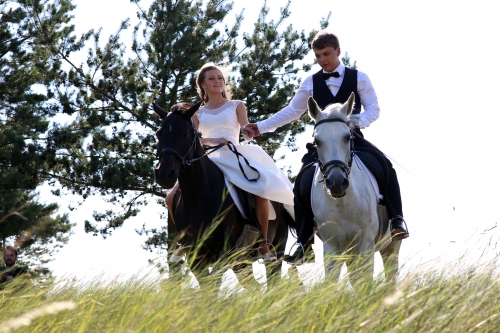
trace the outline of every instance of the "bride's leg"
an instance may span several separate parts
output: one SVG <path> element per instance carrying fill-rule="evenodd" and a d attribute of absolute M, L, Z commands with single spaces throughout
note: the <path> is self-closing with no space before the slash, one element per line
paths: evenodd
<path fill-rule="evenodd" d="M 173 202 L 175 195 L 179 187 L 179 184 L 177 183 L 167 195 L 165 199 L 166 204 L 171 218 L 173 223 L 175 224 L 175 220 L 174 220 L 172 208 L 174 203 Z"/>
<path fill-rule="evenodd" d="M 169 215 L 172 220 L 173 221 L 168 221 L 168 223 L 174 223 L 175 226 L 175 220 L 174 220 L 172 208 L 174 204 L 174 198 L 179 186 L 177 182 L 167 195 L 165 199 L 166 204 L 169 212 Z M 179 261 L 180 259 L 183 255 L 183 250 L 179 243 L 177 243 L 174 248 L 172 256 L 170 259 L 171 262 L 175 261 Z"/>
<path fill-rule="evenodd" d="M 269 253 L 269 248 L 267 244 L 267 236 L 269 216 L 269 200 L 255 195 L 256 201 L 256 215 L 260 225 L 264 239 L 264 243 L 259 248 L 259 250 L 263 255 Z"/>

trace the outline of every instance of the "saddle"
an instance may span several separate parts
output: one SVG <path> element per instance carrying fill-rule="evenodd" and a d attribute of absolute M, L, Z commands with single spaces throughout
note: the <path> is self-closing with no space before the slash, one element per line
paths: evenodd
<path fill-rule="evenodd" d="M 248 221 L 247 223 L 251 226 L 256 228 L 260 231 L 261 228 L 256 215 L 256 203 L 254 195 L 250 193 L 245 191 L 238 187 L 232 184 L 231 196 L 237 195 L 237 198 L 233 198 L 233 201 L 239 200 L 237 207 L 243 218 Z M 174 196 L 172 211 L 174 215 L 177 208 L 180 202 L 182 196 L 182 192 L 180 188 L 178 188 Z"/>
<path fill-rule="evenodd" d="M 297 200 L 304 210 L 305 216 L 314 216 L 311 203 L 311 192 L 316 170 L 317 154 L 317 149 L 311 144 L 307 144 L 308 153 L 303 157 L 302 162 L 307 163 L 298 174 L 294 186 L 299 188 L 294 188 L 294 193 Z M 385 196 L 388 184 L 389 170 L 387 163 L 381 153 L 375 149 L 364 147 L 357 147 L 354 153 L 374 176 L 377 182 L 381 194 Z M 389 227 L 389 220 L 382 222 L 379 228 L 379 232 L 376 238 L 376 242 L 385 235 Z M 379 199 L 378 205 L 385 206 L 384 199 Z M 316 220 L 313 224 L 316 225 Z"/>

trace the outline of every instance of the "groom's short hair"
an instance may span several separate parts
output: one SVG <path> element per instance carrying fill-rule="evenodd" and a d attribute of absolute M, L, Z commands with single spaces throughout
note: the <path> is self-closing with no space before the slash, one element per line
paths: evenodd
<path fill-rule="evenodd" d="M 325 30 L 322 30 L 316 35 L 311 43 L 311 48 L 317 49 L 319 50 L 323 49 L 327 47 L 332 47 L 336 50 L 340 46 L 339 42 L 338 37 L 334 34 Z"/>

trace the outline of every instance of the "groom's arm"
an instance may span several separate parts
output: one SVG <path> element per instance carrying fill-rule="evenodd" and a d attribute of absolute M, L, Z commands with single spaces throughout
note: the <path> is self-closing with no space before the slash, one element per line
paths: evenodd
<path fill-rule="evenodd" d="M 245 125 L 245 128 L 251 128 L 255 133 L 254 137 L 263 133 L 275 131 L 277 128 L 287 124 L 294 120 L 298 119 L 307 109 L 307 101 L 310 96 L 312 96 L 312 90 L 313 86 L 312 81 L 312 76 L 308 76 L 300 86 L 289 105 L 266 120 L 257 123 Z"/>

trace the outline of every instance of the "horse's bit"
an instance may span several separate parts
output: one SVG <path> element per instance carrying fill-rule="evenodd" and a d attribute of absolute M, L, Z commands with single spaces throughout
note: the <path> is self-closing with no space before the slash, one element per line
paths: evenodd
<path fill-rule="evenodd" d="M 349 175 L 351 170 L 354 152 L 353 145 L 353 135 L 351 130 L 350 143 L 350 159 L 347 164 L 340 160 L 333 160 L 329 161 L 324 164 L 318 159 L 318 164 L 321 172 L 324 178 L 326 178 L 326 172 L 328 167 L 337 167 L 341 169 L 345 173 L 347 178 Z M 347 122 L 342 119 L 338 118 L 330 118 L 324 119 L 319 121 L 315 124 L 314 129 L 321 124 L 329 122 L 341 122 L 349 126 Z"/>

